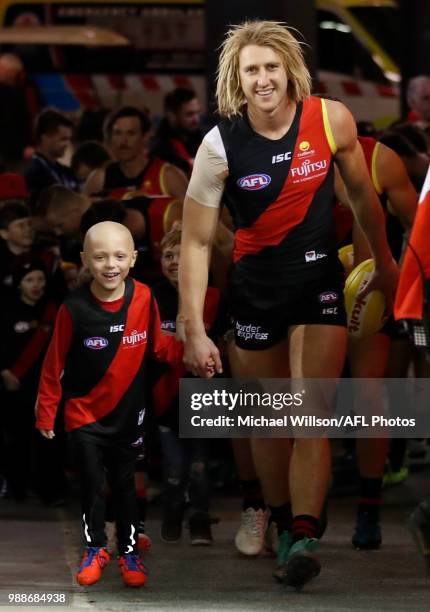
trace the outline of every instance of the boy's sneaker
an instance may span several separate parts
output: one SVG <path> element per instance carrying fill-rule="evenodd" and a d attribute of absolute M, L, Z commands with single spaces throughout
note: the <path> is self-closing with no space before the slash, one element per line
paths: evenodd
<path fill-rule="evenodd" d="M 430 499 L 424 499 L 415 509 L 410 516 L 409 521 L 409 526 L 419 550 L 426 560 L 429 572 L 430 572 Z"/>
<path fill-rule="evenodd" d="M 264 550 L 264 544 L 265 534 L 268 522 L 269 512 L 262 509 L 256 510 L 251 507 L 241 513 L 241 525 L 235 537 L 235 544 L 238 551 L 242 554 L 252 556 L 258 555 Z"/>
<path fill-rule="evenodd" d="M 85 551 L 78 571 L 76 575 L 76 579 L 79 584 L 83 586 L 89 586 L 97 582 L 100 578 L 103 570 L 110 560 L 110 556 L 105 548 L 101 547 L 87 547 Z"/>
<path fill-rule="evenodd" d="M 119 566 L 123 581 L 126 586 L 133 587 L 141 587 L 147 582 L 147 573 L 144 565 L 138 554 L 129 553 L 119 556 L 118 561 Z"/>
<path fill-rule="evenodd" d="M 288 558 L 289 552 L 292 542 L 292 536 L 288 531 L 284 531 L 278 538 L 277 555 L 277 565 L 276 569 L 273 574 L 274 578 L 279 582 L 284 582 L 286 575 L 286 566 Z M 271 525 L 275 525 L 276 531 L 277 529 L 275 523 L 271 523 Z"/>
<path fill-rule="evenodd" d="M 211 531 L 211 525 L 209 515 L 203 512 L 196 512 L 189 518 L 189 524 L 191 544 L 197 546 L 207 546 L 213 544 L 213 539 Z"/>
<path fill-rule="evenodd" d="M 291 545 L 289 550 L 287 559 L 282 576 L 282 582 L 287 585 L 293 587 L 297 590 L 301 590 L 304 585 L 319 574 L 321 569 L 321 565 L 319 560 L 313 553 L 318 543 L 318 539 L 314 538 L 310 539 L 305 537 Z"/>
<path fill-rule="evenodd" d="M 376 550 L 380 548 L 382 540 L 381 533 L 381 529 L 377 518 L 367 512 L 359 512 L 357 516 L 357 521 L 355 531 L 352 538 L 352 545 L 357 550 Z"/>
<path fill-rule="evenodd" d="M 139 521 L 138 528 L 138 550 L 144 552 L 150 551 L 152 544 L 151 538 L 145 533 L 145 525 L 144 521 Z"/>

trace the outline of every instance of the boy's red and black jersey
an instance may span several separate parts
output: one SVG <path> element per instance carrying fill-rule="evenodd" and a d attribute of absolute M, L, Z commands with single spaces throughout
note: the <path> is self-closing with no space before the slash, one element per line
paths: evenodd
<path fill-rule="evenodd" d="M 218 126 L 226 153 L 229 172 L 225 186 L 224 199 L 233 217 L 236 228 L 234 253 L 235 275 L 251 279 L 258 276 L 260 284 L 288 284 L 295 281 L 298 273 L 306 277 L 312 277 L 328 264 L 335 253 L 334 223 L 333 218 L 334 178 L 332 157 L 335 147 L 325 112 L 325 102 L 319 98 L 311 97 L 298 104 L 290 130 L 279 140 L 270 140 L 253 131 L 246 117 L 239 117 L 221 122 Z"/>
<path fill-rule="evenodd" d="M 185 369 L 184 364 L 178 362 L 174 364 L 151 364 L 150 375 L 153 382 L 153 398 L 154 408 L 161 424 L 177 429 L 178 413 L 178 404 L 179 382 L 180 378 L 192 376 Z M 158 305 L 162 329 L 171 333 L 176 333 L 176 318 L 178 311 L 178 291 L 164 278 L 153 287 L 153 293 Z M 216 342 L 227 328 L 227 318 L 225 314 L 219 290 L 213 287 L 208 287 L 204 305 L 203 320 L 207 334 Z"/>
<path fill-rule="evenodd" d="M 66 430 L 78 429 L 91 435 L 131 443 L 137 439 L 142 428 L 147 384 L 145 373 L 146 360 L 149 355 L 168 361 L 180 359 L 181 351 L 179 344 L 173 338 L 162 335 L 158 311 L 149 288 L 131 279 L 126 279 L 124 299 L 118 311 L 106 311 L 94 298 L 88 285 L 82 287 L 68 297 L 63 306 L 69 317 L 70 330 L 63 329 L 63 333 L 70 336 L 70 342 L 64 361 L 64 374 L 61 382 L 65 406 L 64 411 Z M 37 428 L 51 430 L 55 416 L 56 402 L 50 400 L 50 380 L 55 381 L 60 365 L 56 359 L 55 350 L 50 347 L 45 362 L 40 385 L 37 412 Z M 57 326 L 53 341 L 54 348 L 58 331 Z"/>

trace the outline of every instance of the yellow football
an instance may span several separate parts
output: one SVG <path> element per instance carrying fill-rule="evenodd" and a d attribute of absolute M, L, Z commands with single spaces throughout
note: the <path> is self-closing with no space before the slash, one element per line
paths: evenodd
<path fill-rule="evenodd" d="M 348 274 L 352 271 L 354 262 L 354 249 L 352 243 L 339 249 L 338 256 L 344 268 L 346 274 Z"/>
<path fill-rule="evenodd" d="M 384 324 L 384 318 L 385 300 L 381 291 L 373 290 L 363 298 L 358 298 L 357 295 L 361 289 L 365 287 L 371 278 L 374 268 L 374 264 L 373 259 L 369 259 L 362 262 L 354 268 L 347 278 L 345 284 L 344 292 L 348 331 L 349 336 L 355 338 L 363 338 L 368 337 L 378 332 Z"/>

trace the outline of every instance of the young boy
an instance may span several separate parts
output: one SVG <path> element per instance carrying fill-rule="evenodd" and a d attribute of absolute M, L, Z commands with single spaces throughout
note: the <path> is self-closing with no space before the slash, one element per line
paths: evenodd
<path fill-rule="evenodd" d="M 16 501 L 24 501 L 31 486 L 34 468 L 37 476 L 38 491 L 48 504 L 52 493 L 57 497 L 63 494 L 64 480 L 61 476 L 61 467 L 57 457 L 53 458 L 52 453 L 56 448 L 49 448 L 49 453 L 47 469 L 41 469 L 41 459 L 45 456 L 43 443 L 37 444 L 34 427 L 34 404 L 42 363 L 54 325 L 57 308 L 54 301 L 46 297 L 46 272 L 42 262 L 35 260 L 16 269 L 13 278 L 13 292 L 9 298 L 2 303 L 2 341 L 0 347 L 0 365 L 1 379 L 4 389 L 2 397 L 2 420 L 5 436 L 5 474 L 11 494 Z"/>
<path fill-rule="evenodd" d="M 43 262 L 49 284 L 49 293 L 57 299 L 60 295 L 62 300 L 65 294 L 65 285 L 62 273 L 57 267 L 58 259 L 53 250 L 44 246 L 37 246 L 34 242 L 34 235 L 33 220 L 30 210 L 25 202 L 21 200 L 8 200 L 0 205 L 0 296 L 13 295 L 12 284 L 14 271 L 36 259 Z"/>
<path fill-rule="evenodd" d="M 177 543 L 181 537 L 184 512 L 184 495 L 188 488 L 190 499 L 190 512 L 189 521 L 191 545 L 211 545 L 212 539 L 209 512 L 209 490 L 207 474 L 208 440 L 196 439 L 180 439 L 178 433 L 178 404 L 179 378 L 191 375 L 185 371 L 183 364 L 168 365 L 157 364 L 156 382 L 154 386 L 154 406 L 159 418 L 159 428 L 164 459 L 164 504 L 161 531 L 161 539 L 167 543 Z M 152 288 L 159 307 L 162 328 L 172 333 L 176 331 L 176 319 L 178 311 L 178 270 L 180 254 L 181 229 L 173 229 L 163 237 L 161 244 L 161 265 L 165 279 Z M 222 333 L 223 319 L 220 306 L 220 293 L 217 288 L 209 287 L 207 291 L 204 308 L 204 322 L 210 336 L 216 341 Z"/>
<path fill-rule="evenodd" d="M 145 569 L 137 553 L 138 524 L 134 478 L 135 461 L 143 438 L 145 408 L 143 404 L 146 384 L 145 369 L 148 356 L 169 362 L 181 359 L 182 347 L 173 337 L 162 334 L 157 306 L 148 287 L 127 277 L 136 259 L 132 236 L 126 227 L 118 223 L 107 221 L 92 226 L 86 233 L 82 256 L 83 265 L 90 270 L 93 280 L 70 295 L 60 308 L 52 340 L 44 364 L 39 389 L 36 426 L 46 438 L 53 438 L 55 414 L 61 397 L 65 399 L 64 415 L 66 428 L 74 442 L 81 474 L 84 531 L 87 545 L 76 579 L 80 585 L 91 585 L 99 580 L 102 570 L 111 558 L 106 550 L 105 517 L 105 470 L 114 497 L 120 569 L 124 583 L 128 586 L 142 586 L 147 580 Z"/>

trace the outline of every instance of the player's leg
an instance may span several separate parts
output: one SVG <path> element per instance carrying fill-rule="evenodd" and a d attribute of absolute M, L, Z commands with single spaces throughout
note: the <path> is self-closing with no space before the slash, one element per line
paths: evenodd
<path fill-rule="evenodd" d="M 381 431 L 381 437 L 363 438 L 358 431 L 356 443 L 357 460 L 360 478 L 356 529 L 352 539 L 353 546 L 357 549 L 372 549 L 379 548 L 381 541 L 381 533 L 379 523 L 379 509 L 381 504 L 383 476 L 389 445 L 389 431 Z M 348 354 L 351 376 L 357 379 L 367 379 L 366 383 L 360 384 L 356 387 L 354 397 L 356 414 L 362 414 L 364 406 L 368 415 L 381 415 L 384 410 L 384 389 L 379 380 L 384 377 L 390 349 L 390 337 L 382 332 L 367 338 L 349 341 Z"/>
<path fill-rule="evenodd" d="M 329 485 L 331 460 L 329 440 L 324 437 L 315 438 L 301 437 L 297 431 L 291 458 L 289 476 L 293 516 L 290 545 L 287 558 L 282 570 L 278 570 L 277 577 L 288 584 L 299 588 L 319 573 L 320 563 L 313 553 L 319 533 L 321 513 Z M 344 363 L 346 348 L 346 329 L 340 325 L 314 325 L 293 325 L 289 332 L 289 351 L 291 375 L 293 381 L 297 379 L 334 379 L 322 388 L 317 385 L 308 385 L 306 392 L 306 412 L 330 416 L 330 403 L 336 388 L 335 381 L 341 374 Z"/>
<path fill-rule="evenodd" d="M 238 550 L 244 554 L 251 555 L 259 554 L 264 549 L 264 536 L 269 516 L 266 505 L 270 507 L 270 519 L 283 531 L 289 528 L 291 520 L 291 509 L 289 501 L 288 476 L 288 466 L 291 441 L 287 439 L 238 439 L 234 440 L 234 449 L 237 467 L 243 495 L 243 508 L 241 526 L 236 536 L 235 541 Z M 229 357 L 232 376 L 236 378 L 285 378 L 289 376 L 287 345 L 285 341 L 268 349 L 260 350 L 246 350 L 232 343 L 229 348 Z"/>

